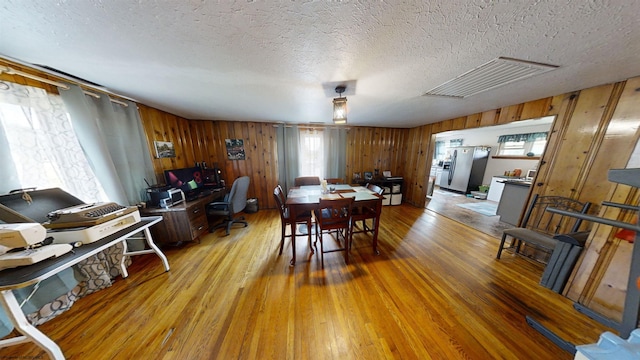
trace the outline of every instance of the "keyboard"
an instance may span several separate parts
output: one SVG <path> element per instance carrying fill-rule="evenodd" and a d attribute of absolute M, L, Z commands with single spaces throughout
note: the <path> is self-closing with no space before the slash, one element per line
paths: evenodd
<path fill-rule="evenodd" d="M 84 204 L 54 211 L 46 215 L 51 220 L 43 224 L 44 228 L 51 229 L 82 227 L 86 227 L 101 224 L 124 215 L 137 211 L 137 207 L 134 206 L 130 207 L 123 206 L 115 203 L 97 203 L 93 204 Z"/>
<path fill-rule="evenodd" d="M 46 259 L 62 255 L 72 250 L 72 245 L 68 244 L 51 244 L 35 248 L 15 252 L 11 252 L 0 255 L 0 270 L 10 268 L 21 266 L 31 265 Z"/>

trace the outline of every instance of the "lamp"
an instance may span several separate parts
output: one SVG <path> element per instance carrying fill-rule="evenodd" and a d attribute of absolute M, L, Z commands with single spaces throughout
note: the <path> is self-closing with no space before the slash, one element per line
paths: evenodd
<path fill-rule="evenodd" d="M 333 99 L 333 120 L 335 124 L 346 124 L 347 120 L 347 99 L 341 95 L 346 89 L 346 87 L 341 85 L 335 88 L 335 91 L 341 96 Z"/>

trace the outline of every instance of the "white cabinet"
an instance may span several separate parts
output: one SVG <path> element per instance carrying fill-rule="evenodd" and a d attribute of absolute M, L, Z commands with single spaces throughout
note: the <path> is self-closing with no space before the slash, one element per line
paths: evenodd
<path fill-rule="evenodd" d="M 502 193 L 504 189 L 504 183 L 500 182 L 501 181 L 505 181 L 505 179 L 500 177 L 495 177 L 495 175 L 492 179 L 487 196 L 487 200 L 493 201 L 495 202 L 499 202 L 502 195 Z"/>
<path fill-rule="evenodd" d="M 435 184 L 439 186 L 440 185 L 443 169 L 440 167 L 438 167 L 435 172 Z"/>

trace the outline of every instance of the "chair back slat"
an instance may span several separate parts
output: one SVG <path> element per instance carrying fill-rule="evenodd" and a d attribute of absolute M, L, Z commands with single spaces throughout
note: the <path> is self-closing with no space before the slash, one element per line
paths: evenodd
<path fill-rule="evenodd" d="M 328 184 L 344 184 L 344 182 L 342 178 L 327 178 L 325 179 L 327 183 Z"/>
<path fill-rule="evenodd" d="M 550 235 L 556 235 L 562 233 L 577 232 L 582 223 L 581 219 L 547 211 L 550 208 L 582 213 L 586 213 L 590 206 L 589 202 L 583 203 L 569 198 L 558 196 L 539 196 L 535 194 L 531 203 L 525 214 L 521 227 L 525 227 L 538 232 Z"/>
<path fill-rule="evenodd" d="M 301 177 L 296 177 L 294 182 L 295 186 L 315 185 L 319 185 L 321 184 L 320 179 L 318 176 L 303 176 Z"/>
<path fill-rule="evenodd" d="M 280 214 L 282 220 L 286 217 L 286 198 L 284 194 L 284 192 L 281 186 L 282 185 L 277 185 L 273 192 L 274 198 L 278 207 Z"/>
<path fill-rule="evenodd" d="M 382 195 L 384 191 L 383 188 L 377 185 L 368 183 L 366 186 L 367 188 L 368 189 L 378 194 L 378 195 Z"/>
<path fill-rule="evenodd" d="M 349 227 L 351 222 L 352 210 L 354 199 L 353 197 L 346 197 L 348 198 L 328 199 L 320 199 L 319 208 L 321 216 L 316 219 L 324 229 L 327 226 L 332 226 Z"/>

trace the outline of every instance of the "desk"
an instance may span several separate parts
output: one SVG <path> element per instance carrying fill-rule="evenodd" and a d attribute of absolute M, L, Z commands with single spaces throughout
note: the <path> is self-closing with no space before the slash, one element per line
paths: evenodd
<path fill-rule="evenodd" d="M 214 190 L 209 194 L 191 201 L 185 202 L 166 208 L 154 208 L 150 207 L 141 209 L 141 214 L 147 216 L 162 216 L 163 220 L 161 224 L 152 228 L 151 232 L 159 245 L 172 244 L 179 244 L 184 242 L 197 240 L 203 234 L 208 232 L 210 225 L 207 218 L 206 208 L 207 204 L 224 198 L 226 192 L 224 188 Z"/>
<path fill-rule="evenodd" d="M 118 243 L 123 242 L 125 249 L 124 255 L 130 256 L 153 253 L 160 257 L 166 271 L 170 269 L 167 259 L 154 242 L 149 231 L 149 227 L 162 221 L 162 217 L 143 217 L 141 221 L 93 243 L 83 245 L 64 255 L 42 261 L 32 265 L 9 269 L 0 271 L 0 299 L 7 315 L 16 329 L 24 335 L 8 339 L 0 340 L 0 348 L 32 341 L 45 350 L 52 359 L 65 359 L 58 345 L 28 322 L 12 290 L 24 287 L 36 283 L 56 274 L 105 249 Z M 141 231 L 144 232 L 146 242 L 150 249 L 128 252 L 126 246 L 126 239 Z M 123 256 L 120 265 L 122 277 L 126 278 L 128 274 L 125 265 L 125 257 Z"/>
<path fill-rule="evenodd" d="M 378 219 L 381 213 L 383 196 L 378 195 L 369 190 L 364 187 L 352 187 L 349 185 L 334 185 L 336 194 L 342 197 L 355 197 L 354 206 L 375 206 L 376 212 L 376 218 L 373 235 L 373 251 L 375 255 L 379 254 L 377 247 L 377 242 L 379 223 Z M 312 186 L 303 186 L 291 189 L 287 197 L 286 204 L 289 209 L 291 218 L 295 218 L 300 214 L 306 211 L 312 211 L 318 208 L 320 199 L 322 192 L 320 185 L 314 185 Z M 292 245 L 292 252 L 293 256 L 290 264 L 294 265 L 296 260 L 295 243 L 295 231 L 296 223 L 291 223 Z"/>

